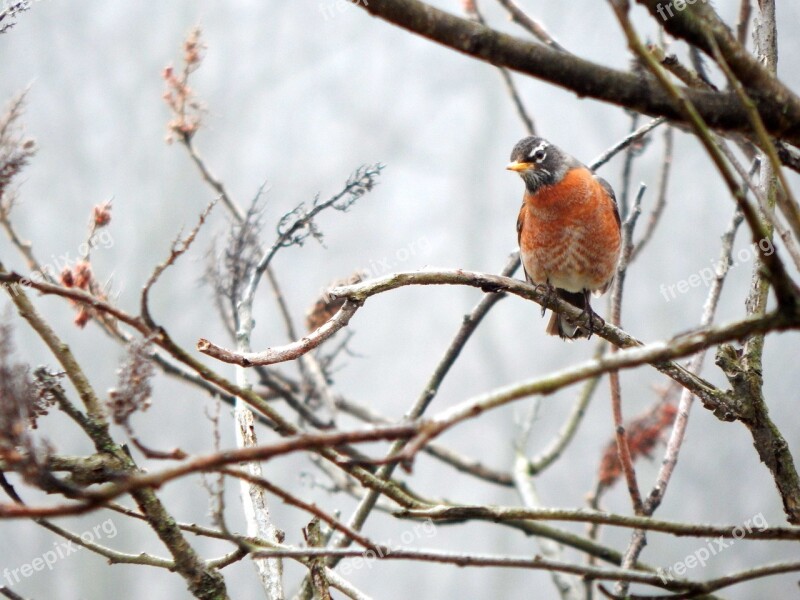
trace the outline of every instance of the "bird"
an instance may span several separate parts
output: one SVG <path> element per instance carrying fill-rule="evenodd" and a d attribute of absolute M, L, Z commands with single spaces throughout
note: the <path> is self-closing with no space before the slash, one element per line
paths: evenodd
<path fill-rule="evenodd" d="M 520 257 L 527 281 L 581 309 L 581 316 L 588 316 L 586 325 L 572 322 L 567 316 L 553 313 L 546 329 L 547 333 L 568 340 L 592 337 L 596 320 L 605 323 L 591 308 L 590 294 L 601 295 L 609 289 L 616 273 L 621 247 L 621 223 L 615 195 L 611 185 L 575 158 L 540 136 L 528 136 L 514 146 L 507 169 L 518 173 L 526 185 L 517 222 L 517 232 Z"/>

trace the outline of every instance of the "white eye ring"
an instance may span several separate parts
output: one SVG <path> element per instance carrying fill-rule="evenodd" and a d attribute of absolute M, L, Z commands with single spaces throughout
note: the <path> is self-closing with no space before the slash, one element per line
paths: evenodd
<path fill-rule="evenodd" d="M 533 149 L 531 151 L 529 154 L 529 158 L 532 158 L 536 163 L 540 163 L 545 160 L 547 155 L 545 150 L 548 146 L 547 142 L 543 142 Z"/>

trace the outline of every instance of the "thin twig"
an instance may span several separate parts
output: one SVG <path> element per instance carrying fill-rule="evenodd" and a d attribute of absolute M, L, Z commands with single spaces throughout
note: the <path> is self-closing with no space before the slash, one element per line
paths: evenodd
<path fill-rule="evenodd" d="M 463 348 L 485 316 L 504 295 L 499 293 L 487 293 L 463 321 L 461 326 L 445 352 L 421 394 L 406 414 L 406 419 L 419 419 L 425 412 L 437 393 L 441 384 L 460 354 Z M 375 506 L 380 495 L 373 489 L 366 492 L 348 522 L 349 526 L 356 530 L 361 529 Z M 518 252 L 513 252 L 501 272 L 503 277 L 510 277 L 519 268 L 520 262 Z M 388 479 L 396 468 L 396 463 L 388 462 L 377 471 L 376 476 L 382 479 Z M 386 455 L 387 458 L 401 452 L 405 446 L 404 440 L 398 440 L 390 448 Z M 342 548 L 349 544 L 347 538 L 340 537 L 331 544 Z"/>
<path fill-rule="evenodd" d="M 505 86 L 520 118 L 525 126 L 526 130 L 529 135 L 535 135 L 536 131 L 535 125 L 533 120 L 528 113 L 517 89 L 510 72 L 507 68 L 498 65 L 497 69 L 503 80 Z M 478 7 L 477 0 L 463 4 L 468 17 L 473 20 L 485 26 L 486 22 Z"/>
<path fill-rule="evenodd" d="M 505 291 L 567 315 L 578 324 L 587 318 L 578 309 L 521 281 L 504 277 L 460 270 L 452 271 L 422 271 L 391 274 L 377 279 L 331 290 L 337 294 L 361 302 L 373 295 L 407 285 L 464 285 L 489 290 Z M 280 415 L 258 395 L 240 388 L 211 370 L 176 345 L 163 330 L 153 341 L 174 357 L 225 392 L 242 398 L 269 418 L 280 433 L 294 433 L 298 430 Z M 685 343 L 690 340 L 694 348 L 734 339 L 729 336 L 742 332 L 782 330 L 798 326 L 799 316 L 784 312 L 770 314 L 760 319 L 743 320 L 732 324 L 722 330 L 698 331 L 682 334 L 662 344 Z M 690 389 L 708 405 L 719 407 L 725 403 L 725 395 L 708 382 L 688 372 L 678 364 L 656 361 L 654 367 Z M 110 312 L 145 335 L 153 333 L 138 319 L 80 290 L 68 289 L 44 283 L 31 282 L 29 286 L 43 293 L 62 296 L 90 305 L 96 309 Z M 606 323 L 597 328 L 597 335 L 623 348 L 641 347 L 642 342 L 610 324 Z M 19 274 L 4 272 L 0 264 L 0 282 L 18 283 L 22 278 Z M 665 357 L 682 356 L 681 352 L 664 348 Z M 658 358 L 661 344 L 654 344 L 650 349 Z"/>
<path fill-rule="evenodd" d="M 619 461 L 627 484 L 635 514 L 640 514 L 642 509 L 642 499 L 637 481 L 627 434 L 625 430 L 622 412 L 621 388 L 619 380 L 619 372 L 615 370 L 609 372 L 614 429 Z M 611 296 L 611 313 L 612 323 L 616 326 L 621 326 L 621 312 L 624 283 L 627 269 L 633 248 L 633 232 L 641 211 L 641 203 L 647 186 L 641 184 L 629 214 L 625 214 L 625 219 L 621 227 L 621 256 L 613 284 Z M 623 568 L 629 568 L 633 562 L 623 563 Z M 617 346 L 612 346 L 611 351 L 612 355 L 617 352 Z"/>
<path fill-rule="evenodd" d="M 439 444 L 432 443 L 423 448 L 424 452 L 451 466 L 457 470 L 483 480 L 503 486 L 508 487 L 513 486 L 513 479 L 509 473 L 495 470 L 475 459 L 465 456 Z M 336 400 L 337 408 L 367 423 L 386 425 L 391 424 L 392 420 L 379 414 L 370 408 L 340 396 Z"/>
<path fill-rule="evenodd" d="M 27 600 L 23 597 L 14 592 L 8 587 L 2 586 L 0 589 L 0 594 L 1 594 L 10 600 Z M 0 33 L 4 32 L 0 28 Z"/>
<path fill-rule="evenodd" d="M 164 484 L 192 473 L 205 472 L 241 462 L 262 461 L 294 452 L 318 449 L 324 447 L 334 448 L 343 443 L 350 443 L 389 440 L 413 435 L 419 428 L 418 424 L 403 424 L 357 431 L 338 431 L 330 433 L 311 433 L 283 439 L 271 445 L 239 448 L 191 458 L 176 466 L 157 471 L 130 475 L 122 480 L 99 489 L 84 490 L 80 495 L 81 502 L 44 507 L 9 505 L 0 505 L 0 518 L 25 518 L 83 514 L 121 495 L 138 489 L 159 487 Z M 387 482 L 382 482 L 384 491 L 391 487 Z"/>
<path fill-rule="evenodd" d="M 621 184 L 617 198 L 619 215 L 625 220 L 629 213 L 629 204 L 628 200 L 630 192 L 630 184 L 632 171 L 634 160 L 639 153 L 635 144 L 631 143 L 625 148 L 621 178 Z M 630 127 L 629 136 L 636 132 L 640 116 L 638 112 L 631 112 L 630 117 Z"/>
<path fill-rule="evenodd" d="M 456 565 L 460 567 L 497 567 L 555 571 L 589 577 L 593 579 L 615 581 L 622 580 L 651 585 L 659 588 L 679 591 L 700 589 L 710 585 L 724 587 L 739 582 L 726 579 L 724 583 L 714 580 L 705 584 L 673 579 L 664 582 L 659 574 L 614 568 L 585 566 L 544 558 L 540 556 L 518 556 L 447 552 L 434 550 L 414 550 L 403 548 L 388 548 L 386 553 L 374 557 L 380 560 L 408 560 Z M 343 558 L 364 556 L 364 551 L 329 547 L 327 548 L 309 548 L 293 550 L 266 550 L 257 552 L 256 556 L 309 557 L 321 556 Z M 747 575 L 737 574 L 739 578 L 744 577 L 751 579 L 786 572 L 800 571 L 800 562 L 791 562 L 748 570 Z"/>
<path fill-rule="evenodd" d="M 662 117 L 652 120 L 629 134 L 619 142 L 605 151 L 599 156 L 592 161 L 589 165 L 590 170 L 594 171 L 598 169 L 606 163 L 617 154 L 635 142 L 641 139 L 651 131 L 660 125 L 667 121 Z"/>
<path fill-rule="evenodd" d="M 197 344 L 197 350 L 220 361 L 246 367 L 261 365 L 267 365 L 294 360 L 316 348 L 342 328 L 346 326 L 359 307 L 359 302 L 348 300 L 332 318 L 316 330 L 297 341 L 281 347 L 269 348 L 261 352 L 236 352 L 220 347 L 205 339 L 201 338 Z"/>
<path fill-rule="evenodd" d="M 353 530 L 315 505 L 308 503 L 262 477 L 237 469 L 225 468 L 220 471 L 231 476 L 245 480 L 266 490 L 282 499 L 286 503 L 294 506 L 311 514 L 325 522 L 331 527 L 345 535 L 366 549 L 377 550 L 378 546 L 358 532 Z"/>
<path fill-rule="evenodd" d="M 277 251 L 288 245 L 299 244 L 308 235 L 317 236 L 319 235 L 313 224 L 314 218 L 321 212 L 331 208 L 336 210 L 345 211 L 359 198 L 373 189 L 384 165 L 377 163 L 373 165 L 360 167 L 351 176 L 340 191 L 324 201 L 315 200 L 311 208 L 307 210 L 301 205 L 283 217 L 280 225 L 278 235 L 270 248 L 265 251 L 251 274 L 250 280 L 242 294 L 242 302 L 251 301 L 258 286 L 261 277 L 270 264 Z"/>
<path fill-rule="evenodd" d="M 555 521 L 594 523 L 629 529 L 639 529 L 663 533 L 678 537 L 738 539 L 752 541 L 783 540 L 787 541 L 800 540 L 800 527 L 795 526 L 783 527 L 750 527 L 746 530 L 741 524 L 709 525 L 655 519 L 649 516 L 624 515 L 583 508 L 506 507 L 481 505 L 453 505 L 395 511 L 395 516 L 418 519 L 430 519 L 443 522 L 470 519 L 482 519 L 498 522 L 518 520 Z"/>
<path fill-rule="evenodd" d="M 741 46 L 745 46 L 747 41 L 747 36 L 750 18 L 752 10 L 751 1 L 749 0 L 741 0 L 737 24 L 736 26 L 737 40 Z"/>
<path fill-rule="evenodd" d="M 189 235 L 184 238 L 178 237 L 173 242 L 170 252 L 170 256 L 162 263 L 157 266 L 151 274 L 142 290 L 140 298 L 140 309 L 141 315 L 147 325 L 152 328 L 155 328 L 155 323 L 150 314 L 149 307 L 149 295 L 152 288 L 166 269 L 173 265 L 178 258 L 188 251 L 216 203 L 215 199 L 208 204 L 199 217 L 198 222 Z"/>
<path fill-rule="evenodd" d="M 630 348 L 608 356 L 565 369 L 541 378 L 529 380 L 505 387 L 453 406 L 427 422 L 423 431 L 411 440 L 405 450 L 390 460 L 397 461 L 410 461 L 427 442 L 454 426 L 492 409 L 532 395 L 549 394 L 563 387 L 600 374 L 648 363 L 661 366 L 664 360 L 678 358 L 690 355 L 721 342 L 740 338 L 747 335 L 782 328 L 783 317 L 776 312 L 762 317 L 753 317 L 728 325 L 700 329 L 695 332 L 679 336 L 668 342 L 659 342 L 636 348 Z M 722 410 L 735 413 L 736 409 L 726 404 Z"/>
<path fill-rule="evenodd" d="M 630 261 L 634 262 L 646 245 L 651 240 L 665 208 L 667 200 L 667 195 L 669 179 L 671 173 L 674 129 L 668 126 L 664 131 L 664 148 L 661 168 L 658 181 L 656 186 L 657 192 L 656 202 L 650 213 L 642 234 L 632 250 Z"/>
<path fill-rule="evenodd" d="M 789 276 L 782 260 L 773 247 L 763 248 L 763 240 L 770 240 L 770 231 L 755 209 L 747 199 L 746 188 L 739 185 L 712 132 L 684 91 L 677 88 L 643 45 L 628 15 L 630 4 L 619 0 L 610 0 L 630 47 L 643 61 L 659 83 L 672 98 L 711 158 L 747 222 L 753 243 L 760 251 L 759 258 L 769 285 L 773 287 L 780 311 L 796 313 L 800 304 L 800 290 Z M 716 359 L 732 383 L 740 387 L 737 395 L 746 400 L 743 410 L 736 410 L 734 418 L 742 421 L 749 429 L 760 457 L 770 470 L 781 495 L 785 511 L 790 522 L 800 523 L 800 484 L 793 458 L 785 439 L 769 415 L 760 390 L 761 382 L 760 369 L 755 366 L 751 371 L 739 361 L 733 348 L 729 346 L 720 348 Z M 732 85 L 742 87 L 739 78 L 751 85 L 757 80 L 763 82 L 763 86 L 781 93 L 774 77 L 769 81 L 762 80 L 767 73 L 760 64 L 754 64 L 749 55 L 733 56 L 730 51 L 732 38 L 726 38 L 726 54 L 719 49 L 717 37 L 704 27 L 699 42 L 708 45 L 708 52 L 716 55 L 718 63 L 723 70 L 727 67 Z M 756 129 L 764 126 L 760 115 L 755 111 L 747 96 L 739 94 L 749 118 Z M 793 230 L 800 231 L 800 219 L 793 221 L 792 216 L 800 209 L 791 201 L 783 212 Z M 705 10 L 712 21 L 715 14 L 712 9 L 698 5 L 695 10 Z M 712 409 L 719 418 L 726 419 L 732 415 Z M 769 141 L 762 150 L 768 153 L 775 150 Z M 750 63 L 756 70 L 746 72 L 745 63 Z M 750 377 L 742 377 L 740 372 L 744 366 Z M 720 34 L 721 21 L 715 33 Z M 734 60 L 736 69 L 728 64 Z M 747 335 L 758 336 L 758 331 Z"/>
<path fill-rule="evenodd" d="M 581 389 L 575 401 L 570 414 L 558 432 L 547 446 L 537 454 L 529 459 L 528 470 L 531 475 L 537 475 L 556 462 L 574 438 L 576 432 L 582 421 L 589 403 L 598 387 L 600 377 L 594 377 L 587 380 Z M 598 359 L 605 351 L 607 344 L 604 340 L 599 343 L 593 356 Z"/>
<path fill-rule="evenodd" d="M 647 499 L 645 508 L 648 515 L 652 514 L 659 505 L 665 493 L 673 471 L 678 459 L 678 455 L 685 435 L 689 414 L 694 397 L 689 391 L 684 388 L 681 397 L 675 422 L 667 444 L 667 447 L 656 482 Z M 742 221 L 741 211 L 736 210 L 726 231 L 723 235 L 718 266 L 716 273 L 704 305 L 701 320 L 701 326 L 706 327 L 712 323 L 715 315 L 724 282 L 729 268 L 733 245 L 738 228 Z M 706 351 L 704 350 L 693 356 L 688 368 L 691 372 L 699 374 L 701 370 Z"/>
<path fill-rule="evenodd" d="M 732 197 L 740 207 L 751 230 L 753 242 L 757 243 L 768 236 L 753 207 L 749 204 L 734 175 L 718 146 L 708 126 L 685 91 L 678 89 L 642 43 L 631 22 L 628 14 L 629 4 L 618 0 L 609 0 L 628 41 L 630 47 L 641 59 L 680 110 L 684 118 L 688 122 L 710 156 L 727 186 Z M 800 293 L 787 274 L 782 261 L 777 253 L 761 254 L 762 260 L 769 273 L 770 282 L 774 287 L 779 304 L 789 307 L 797 306 Z"/>
<path fill-rule="evenodd" d="M 714 55 L 718 64 L 723 71 L 746 111 L 756 135 L 759 145 L 769 161 L 780 185 L 780 190 L 776 193 L 777 203 L 795 236 L 796 240 L 800 241 L 800 206 L 795 198 L 782 169 L 776 148 L 752 99 L 727 63 L 722 53 L 714 40 L 710 37 L 709 42 L 714 50 Z"/>
<path fill-rule="evenodd" d="M 515 487 L 526 507 L 535 509 L 541 506 L 541 502 L 535 488 L 529 467 L 529 462 L 526 456 L 526 447 L 529 443 L 536 412 L 533 408 L 518 426 L 519 434 L 515 442 L 515 456 L 513 472 Z M 568 576 L 557 571 L 551 571 L 550 576 L 562 600 L 582 600 L 580 581 L 575 576 Z M 552 540 L 544 538 L 537 538 L 537 543 L 543 555 L 547 558 L 555 560 L 563 560 L 563 547 Z"/>
<path fill-rule="evenodd" d="M 525 29 L 540 41 L 555 50 L 562 52 L 570 53 L 552 37 L 542 24 L 522 10 L 513 0 L 498 0 L 498 3 L 505 7 L 509 14 L 512 21 L 518 24 Z"/>

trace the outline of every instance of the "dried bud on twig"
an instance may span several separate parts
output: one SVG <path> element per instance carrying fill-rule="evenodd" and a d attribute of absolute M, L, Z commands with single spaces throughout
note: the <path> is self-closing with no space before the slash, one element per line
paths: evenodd
<path fill-rule="evenodd" d="M 202 59 L 201 52 L 205 49 L 205 45 L 201 42 L 201 30 L 198 28 L 194 28 L 190 33 L 184 43 L 184 62 L 188 65 L 199 65 Z"/>
<path fill-rule="evenodd" d="M 316 330 L 323 325 L 335 315 L 345 302 L 346 298 L 338 298 L 332 297 L 325 291 L 311 308 L 306 312 L 306 327 L 309 332 Z M 363 281 L 365 275 L 361 271 L 357 271 L 349 277 L 345 279 L 336 280 L 329 285 L 328 289 L 342 286 L 349 285 Z"/>
<path fill-rule="evenodd" d="M 128 354 L 126 359 L 118 370 L 118 384 L 117 388 L 110 390 L 108 404 L 113 419 L 116 424 L 124 426 L 130 432 L 129 418 L 136 411 L 144 411 L 149 408 L 152 391 L 150 380 L 154 373 L 154 368 L 148 355 L 149 339 L 130 343 L 128 347 Z"/>
<path fill-rule="evenodd" d="M 474 0 L 461 0 L 462 9 L 465 15 L 470 19 L 477 20 L 478 14 L 477 7 Z"/>
<path fill-rule="evenodd" d="M 0 198 L 1 200 L 12 180 L 27 164 L 36 151 L 36 146 L 33 140 L 24 136 L 21 127 L 18 123 L 23 111 L 25 95 L 24 93 L 11 100 L 0 120 Z M 1 206 L 0 210 L 6 210 Z"/>
<path fill-rule="evenodd" d="M 38 419 L 48 414 L 50 408 L 56 404 L 58 396 L 64 396 L 65 393 L 58 380 L 64 376 L 64 372 L 56 373 L 50 372 L 46 367 L 37 367 L 34 372 L 33 385 L 36 391 L 35 399 L 34 397 L 30 406 L 29 417 L 31 428 L 35 429 L 38 428 Z"/>
<path fill-rule="evenodd" d="M 88 290 L 93 277 L 90 263 L 84 261 L 80 261 L 73 267 L 72 274 L 72 279 L 75 286 L 83 290 Z"/>
<path fill-rule="evenodd" d="M 37 449 L 30 431 L 36 424 L 37 418 L 47 413 L 49 407 L 53 402 L 52 396 L 44 392 L 42 388 L 32 381 L 28 366 L 11 362 L 13 347 L 11 336 L 11 327 L 0 322 L 0 458 L 29 481 L 35 481 L 41 473 L 41 452 Z"/>
<path fill-rule="evenodd" d="M 76 326 L 80 328 L 84 328 L 91 318 L 91 313 L 85 307 L 81 306 L 78 311 L 73 321 Z"/>
<path fill-rule="evenodd" d="M 111 202 L 109 201 L 93 207 L 93 223 L 94 229 L 98 229 L 109 224 L 111 220 Z"/>
<path fill-rule="evenodd" d="M 83 260 L 75 264 L 73 267 L 64 269 L 59 276 L 59 281 L 64 287 L 71 288 L 75 287 L 88 292 L 101 299 L 107 298 L 101 287 L 94 278 L 90 262 Z M 83 304 L 71 301 L 72 305 L 77 307 L 78 311 L 74 320 L 75 325 L 82 328 L 90 321 L 94 313 L 92 309 Z"/>
<path fill-rule="evenodd" d="M 65 268 L 60 275 L 60 280 L 61 284 L 65 287 L 70 288 L 74 287 L 75 283 L 73 275 L 72 270 L 68 268 Z"/>

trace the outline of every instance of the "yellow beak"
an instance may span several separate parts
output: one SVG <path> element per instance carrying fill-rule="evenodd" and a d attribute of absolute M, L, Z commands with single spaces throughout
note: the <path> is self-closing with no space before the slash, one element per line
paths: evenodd
<path fill-rule="evenodd" d="M 518 172 L 524 171 L 530 168 L 533 165 L 530 163 L 514 161 L 506 166 L 507 170 Z"/>

